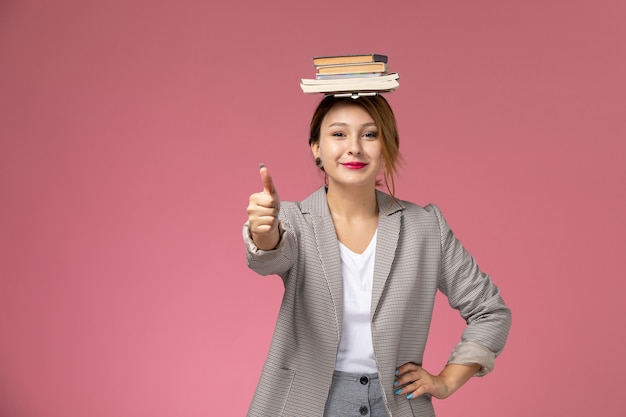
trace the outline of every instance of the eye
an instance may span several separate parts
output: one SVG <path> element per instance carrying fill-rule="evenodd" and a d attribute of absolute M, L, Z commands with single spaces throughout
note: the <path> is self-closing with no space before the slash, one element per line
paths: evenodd
<path fill-rule="evenodd" d="M 345 137 L 345 135 L 344 133 L 340 131 L 335 131 L 337 132 L 332 132 L 331 135 L 333 137 L 341 138 Z"/>
<path fill-rule="evenodd" d="M 378 138 L 378 132 L 374 131 L 368 131 L 370 132 L 365 132 L 362 136 L 366 139 L 374 140 Z"/>

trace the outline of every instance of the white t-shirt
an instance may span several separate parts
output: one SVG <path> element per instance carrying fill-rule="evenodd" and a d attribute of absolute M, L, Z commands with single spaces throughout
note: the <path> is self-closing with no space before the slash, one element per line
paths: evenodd
<path fill-rule="evenodd" d="M 377 231 L 365 251 L 361 255 L 354 252 L 339 242 L 342 263 L 343 285 L 343 316 L 342 333 L 338 351 L 335 369 L 339 371 L 354 373 L 378 373 L 373 348 L 370 313 L 371 307 L 373 278 Z"/>

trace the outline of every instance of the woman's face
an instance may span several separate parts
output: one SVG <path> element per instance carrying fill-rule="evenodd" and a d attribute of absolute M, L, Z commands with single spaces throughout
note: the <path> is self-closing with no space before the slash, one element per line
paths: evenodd
<path fill-rule="evenodd" d="M 334 106 L 325 116 L 321 125 L 319 142 L 313 143 L 311 147 L 314 157 L 321 158 L 323 167 L 328 177 L 329 184 L 360 186 L 374 186 L 382 165 L 382 145 L 378 129 L 370 115 L 361 106 L 345 103 L 341 103 Z"/>

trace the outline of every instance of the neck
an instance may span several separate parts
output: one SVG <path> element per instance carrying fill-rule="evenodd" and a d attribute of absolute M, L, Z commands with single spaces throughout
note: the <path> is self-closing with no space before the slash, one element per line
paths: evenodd
<path fill-rule="evenodd" d="M 376 196 L 375 187 L 341 187 L 333 184 L 328 187 L 327 197 L 328 205 L 333 217 L 339 216 L 345 219 L 356 218 L 374 217 L 378 216 L 378 206 Z"/>

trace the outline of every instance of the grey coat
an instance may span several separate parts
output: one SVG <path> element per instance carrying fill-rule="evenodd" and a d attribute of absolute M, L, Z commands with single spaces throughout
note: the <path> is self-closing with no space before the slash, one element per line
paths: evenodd
<path fill-rule="evenodd" d="M 497 355 L 504 347 L 511 321 L 511 313 L 504 303 L 497 288 L 455 237 L 438 208 L 433 205 L 423 207 L 404 201 L 397 201 L 387 194 L 376 191 L 380 212 L 379 217 L 371 311 L 371 323 L 374 351 L 385 400 L 390 416 L 434 416 L 430 396 L 424 396 L 411 400 L 393 395 L 394 372 L 397 367 L 407 362 L 421 363 L 430 325 L 436 291 L 440 290 L 447 296 L 451 306 L 458 310 L 467 323 L 461 340 L 477 343 Z M 244 227 L 248 266 L 261 275 L 279 274 L 284 283 L 285 290 L 270 350 L 248 413 L 250 417 L 322 417 L 331 383 L 342 329 L 342 274 L 340 253 L 336 235 L 323 186 L 302 202 L 282 202 L 279 216 L 282 234 L 279 246 L 271 251 L 258 250 L 250 238 L 247 223 Z"/>

